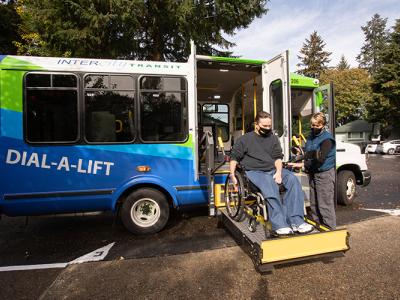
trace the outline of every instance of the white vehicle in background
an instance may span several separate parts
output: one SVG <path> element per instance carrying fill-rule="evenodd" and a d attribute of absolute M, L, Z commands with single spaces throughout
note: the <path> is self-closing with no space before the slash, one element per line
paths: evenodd
<path fill-rule="evenodd" d="M 381 145 L 374 143 L 370 143 L 372 144 L 368 144 L 365 149 L 365 153 L 377 153 L 378 147 Z"/>
<path fill-rule="evenodd" d="M 398 146 L 400 146 L 400 140 L 390 140 L 392 141 L 387 141 L 382 143 L 382 144 L 377 147 L 377 151 L 375 152 L 380 153 L 392 155 L 395 154 L 397 145 Z"/>
<path fill-rule="evenodd" d="M 371 174 L 368 170 L 366 159 L 366 155 L 361 153 L 361 150 L 359 146 L 353 144 L 337 141 L 336 163 L 337 175 L 337 200 L 339 204 L 346 205 L 351 205 L 356 195 L 356 186 L 358 185 L 365 186 L 369 184 L 371 180 Z"/>

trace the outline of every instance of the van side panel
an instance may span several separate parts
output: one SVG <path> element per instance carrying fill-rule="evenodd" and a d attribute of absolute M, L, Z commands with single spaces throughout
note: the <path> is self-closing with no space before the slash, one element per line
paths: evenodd
<path fill-rule="evenodd" d="M 158 177 L 165 190 L 169 190 L 174 206 L 197 204 L 205 204 L 207 199 L 194 175 L 194 162 L 193 137 L 191 133 L 187 142 L 180 144 L 114 144 L 90 145 L 82 143 L 74 145 L 63 145 L 27 144 L 24 139 L 23 116 L 23 76 L 29 70 L 2 70 L 0 61 L 0 206 L 0 212 L 10 216 L 89 211 L 115 210 L 115 205 L 120 195 L 134 184 L 142 184 L 146 182 L 146 176 Z M 136 168 L 142 165 L 150 166 L 150 172 L 140 173 Z M 187 193 L 186 186 L 194 188 L 193 192 Z"/>

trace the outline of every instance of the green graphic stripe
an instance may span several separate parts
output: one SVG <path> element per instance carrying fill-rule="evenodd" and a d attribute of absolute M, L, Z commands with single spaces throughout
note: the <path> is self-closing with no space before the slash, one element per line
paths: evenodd
<path fill-rule="evenodd" d="M 23 79 L 24 75 L 27 71 L 34 70 L 43 70 L 43 68 L 20 59 L 15 58 L 7 56 L 1 61 L 0 66 L 1 71 L 0 82 L 1 89 L 0 102 L 0 107 L 4 109 L 12 110 L 18 112 L 22 112 L 23 86 Z"/>
<path fill-rule="evenodd" d="M 2 70 L 0 79 L 1 91 L 1 95 L 0 108 L 5 109 L 12 110 L 18 112 L 22 112 L 23 87 L 23 77 L 26 71 Z"/>
<path fill-rule="evenodd" d="M 43 70 L 44 68 L 40 66 L 33 64 L 30 62 L 18 58 L 7 56 L 2 60 L 0 64 L 0 68 L 5 69 L 16 69 L 29 71 L 32 70 Z"/>
<path fill-rule="evenodd" d="M 260 65 L 267 62 L 268 61 L 261 60 L 249 59 L 241 58 L 223 57 L 214 56 L 210 56 L 211 59 L 215 61 L 221 62 L 240 63 L 245 64 L 249 64 Z"/>
<path fill-rule="evenodd" d="M 304 88 L 317 88 L 319 85 L 319 81 L 316 79 L 300 75 L 295 73 L 291 73 L 290 76 L 291 83 L 291 87 Z"/>

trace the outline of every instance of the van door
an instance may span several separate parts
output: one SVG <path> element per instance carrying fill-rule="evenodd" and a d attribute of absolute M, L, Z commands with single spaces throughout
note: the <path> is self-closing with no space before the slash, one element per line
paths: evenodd
<path fill-rule="evenodd" d="M 274 132 L 279 138 L 282 148 L 284 156 L 283 160 L 285 161 L 289 160 L 290 138 L 290 114 L 291 116 L 290 107 L 290 87 L 289 70 L 288 51 L 285 51 L 262 65 L 263 104 L 263 110 L 271 113 L 272 117 L 272 124 Z"/>
<path fill-rule="evenodd" d="M 327 122 L 326 129 L 335 137 L 335 126 L 336 128 L 335 119 L 335 112 L 333 82 L 329 82 L 331 83 L 314 89 L 313 96 L 313 110 L 316 114 L 316 112 L 324 112 Z"/>

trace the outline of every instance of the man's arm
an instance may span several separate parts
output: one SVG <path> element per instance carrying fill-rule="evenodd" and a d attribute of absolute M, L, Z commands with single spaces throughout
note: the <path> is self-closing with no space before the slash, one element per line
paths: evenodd
<path fill-rule="evenodd" d="M 229 175 L 234 184 L 237 185 L 237 180 L 235 176 L 235 172 L 237 164 L 237 161 L 235 160 L 231 160 L 230 163 L 230 175 Z"/>
<path fill-rule="evenodd" d="M 273 177 L 274 178 L 276 183 L 279 184 L 283 183 L 282 182 L 282 159 L 277 159 L 276 158 L 275 163 L 276 172 Z"/>

